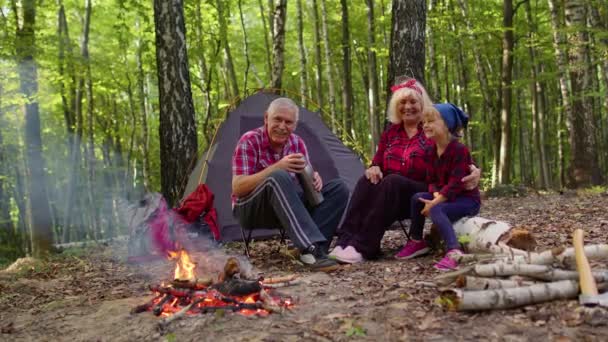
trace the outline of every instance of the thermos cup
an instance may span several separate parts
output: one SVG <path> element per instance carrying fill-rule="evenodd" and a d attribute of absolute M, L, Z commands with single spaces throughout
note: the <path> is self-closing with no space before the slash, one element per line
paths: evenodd
<path fill-rule="evenodd" d="M 316 191 L 313 184 L 313 177 L 314 171 L 311 165 L 307 162 L 304 170 L 300 173 L 296 174 L 303 189 L 304 193 L 305 200 L 310 207 L 315 207 L 323 202 L 324 198 L 321 192 Z"/>

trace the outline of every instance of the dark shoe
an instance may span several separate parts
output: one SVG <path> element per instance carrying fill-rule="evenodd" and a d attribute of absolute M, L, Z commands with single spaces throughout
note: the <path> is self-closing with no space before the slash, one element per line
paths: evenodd
<path fill-rule="evenodd" d="M 313 245 L 300 254 L 300 261 L 304 263 L 308 267 L 313 270 L 317 271 L 328 272 L 336 270 L 340 266 L 336 261 L 329 258 L 323 249 L 317 246 Z"/>

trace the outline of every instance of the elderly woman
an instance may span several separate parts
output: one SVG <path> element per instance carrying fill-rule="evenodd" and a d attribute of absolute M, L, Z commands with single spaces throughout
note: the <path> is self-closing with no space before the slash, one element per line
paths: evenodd
<path fill-rule="evenodd" d="M 424 87 L 414 79 L 409 79 L 390 88 L 393 93 L 388 106 L 388 118 L 392 124 L 381 136 L 377 151 L 370 166 L 355 187 L 345 219 L 338 233 L 338 240 L 336 246 L 330 255 L 339 261 L 346 263 L 355 263 L 375 258 L 380 254 L 380 245 L 385 231 L 394 221 L 409 218 L 410 199 L 415 193 L 427 191 L 427 186 L 424 182 L 428 165 L 424 157 L 427 140 L 422 129 L 422 112 L 433 105 Z M 475 187 L 479 180 L 479 170 L 471 165 L 471 174 L 463 179 L 466 188 Z"/>

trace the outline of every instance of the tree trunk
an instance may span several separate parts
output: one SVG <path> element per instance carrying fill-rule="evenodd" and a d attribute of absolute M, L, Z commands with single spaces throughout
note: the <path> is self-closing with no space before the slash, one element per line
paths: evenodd
<path fill-rule="evenodd" d="M 304 22 L 302 7 L 302 0 L 297 0 L 296 4 L 297 10 L 297 21 L 298 49 L 300 57 L 300 82 L 301 104 L 304 107 L 306 107 L 306 103 L 308 91 L 308 85 L 307 81 L 308 79 L 307 70 L 306 66 L 307 66 L 306 50 L 305 50 L 303 34 L 304 29 L 303 20 Z"/>
<path fill-rule="evenodd" d="M 374 9 L 374 0 L 366 0 L 367 10 L 368 36 L 367 59 L 368 59 L 367 68 L 367 72 L 369 79 L 368 96 L 368 119 L 370 127 L 371 136 L 370 151 L 370 155 L 374 155 L 378 144 L 381 132 L 380 126 L 379 103 L 379 87 L 377 67 L 375 32 Z"/>
<path fill-rule="evenodd" d="M 319 106 L 319 111 L 322 111 L 324 105 L 323 92 L 323 87 L 322 76 L 323 72 L 321 56 L 321 40 L 319 22 L 320 22 L 318 12 L 317 0 L 312 0 L 311 4 L 312 6 L 312 10 L 314 26 L 314 34 L 315 56 L 315 62 L 316 66 L 315 70 L 316 92 L 316 99 Z"/>
<path fill-rule="evenodd" d="M 353 94 L 351 62 L 350 37 L 349 25 L 348 4 L 347 0 L 341 0 L 342 16 L 342 39 L 343 61 L 343 81 L 344 79 L 343 88 L 343 124 L 346 134 L 353 137 L 357 136 L 353 127 Z"/>
<path fill-rule="evenodd" d="M 278 89 L 282 89 L 282 76 L 285 63 L 284 59 L 285 37 L 285 26 L 287 10 L 287 0 L 276 0 L 273 19 L 273 65 L 271 79 L 271 88 Z"/>
<path fill-rule="evenodd" d="M 398 77 L 403 76 L 413 77 L 425 85 L 424 73 L 425 59 L 425 38 L 426 16 L 426 1 L 422 0 L 393 0 L 392 11 L 392 25 L 389 58 L 389 65 L 386 104 L 390 99 L 391 95 L 390 88 Z"/>
<path fill-rule="evenodd" d="M 138 106 L 142 121 L 142 134 L 141 139 L 142 141 L 143 183 L 145 191 L 150 191 L 151 184 L 150 183 L 150 162 L 149 151 L 150 135 L 148 125 L 148 113 L 146 85 L 145 86 L 146 81 L 143 66 L 143 55 L 144 43 L 143 38 L 141 35 L 137 41 L 137 53 L 136 55 L 137 71 Z M 137 21 L 138 27 L 140 24 L 139 17 Z"/>
<path fill-rule="evenodd" d="M 524 5 L 526 10 L 526 17 L 528 24 L 528 54 L 531 66 L 530 70 L 531 74 L 530 87 L 533 120 L 532 121 L 534 141 L 534 148 L 536 152 L 536 158 L 538 166 L 539 180 L 538 184 L 542 190 L 549 188 L 549 182 L 544 142 L 544 116 L 544 107 L 541 100 L 542 96 L 543 88 L 541 83 L 538 79 L 538 75 L 540 71 L 536 61 L 535 41 L 536 31 L 536 25 L 534 24 L 530 2 L 526 1 Z M 523 145 L 524 141 L 520 141 L 520 144 Z"/>
<path fill-rule="evenodd" d="M 3 140 L 2 131 L 0 128 L 0 232 L 6 232 L 9 238 L 15 235 L 14 226 L 10 216 L 10 203 L 9 186 L 8 182 L 4 181 L 8 178 L 8 173 L 9 171 L 7 167 L 8 163 L 5 146 Z M 2 105 L 3 93 L 3 88 L 1 83 L 0 86 L 0 127 L 7 127 L 4 121 L 4 114 Z"/>
<path fill-rule="evenodd" d="M 427 37 L 426 42 L 428 47 L 429 57 L 429 66 L 430 78 L 428 81 L 428 88 L 430 97 L 436 101 L 439 101 L 441 98 L 441 93 L 439 85 L 440 81 L 436 55 L 435 50 L 434 33 L 430 25 L 427 28 Z M 428 10 L 429 16 L 434 10 L 436 6 L 437 0 L 429 0 Z"/>
<path fill-rule="evenodd" d="M 331 130 L 335 133 L 337 132 L 336 127 L 336 102 L 335 87 L 333 75 L 332 70 L 332 55 L 329 38 L 328 18 L 327 13 L 326 4 L 326 0 L 321 0 L 322 28 L 322 35 L 324 43 L 324 47 L 325 63 L 327 67 L 326 75 L 328 83 L 328 95 L 329 107 L 331 122 Z"/>
<path fill-rule="evenodd" d="M 245 25 L 242 8 L 242 0 L 238 0 L 239 15 L 244 39 L 243 44 L 246 63 L 244 74 L 244 86 L 243 88 L 246 93 L 247 87 L 248 76 L 250 65 L 249 43 L 248 42 L 247 31 Z"/>
<path fill-rule="evenodd" d="M 208 128 L 212 113 L 211 110 L 212 106 L 211 99 L 211 82 L 213 73 L 208 68 L 204 53 L 203 42 L 204 36 L 202 24 L 203 22 L 201 11 L 201 4 L 202 0 L 198 0 L 196 7 L 196 38 L 199 53 L 197 54 L 199 67 L 200 71 L 199 75 L 200 87 L 203 94 L 203 112 L 204 120 L 200 130 L 207 144 L 210 144 L 211 133 Z"/>
<path fill-rule="evenodd" d="M 239 91 L 237 79 L 235 71 L 228 38 L 226 19 L 227 15 L 229 18 L 229 12 L 225 10 L 226 1 L 222 0 L 216 0 L 216 7 L 218 12 L 219 30 L 221 43 L 224 48 L 224 61 L 229 88 L 230 97 L 235 98 L 239 96 Z M 181 17 L 183 18 L 183 8 L 182 0 L 168 0 L 172 2 L 179 2 L 179 6 L 181 8 Z M 179 39 L 185 39 L 184 37 Z M 155 5 L 157 1 L 155 0 Z"/>
<path fill-rule="evenodd" d="M 501 79 L 501 118 L 500 122 L 501 126 L 500 148 L 499 155 L 500 158 L 499 165 L 498 184 L 506 184 L 510 183 L 511 156 L 511 135 L 512 113 L 512 78 L 514 37 L 513 30 L 513 7 L 512 0 L 503 0 L 503 30 L 504 28 L 502 48 L 503 48 Z"/>
<path fill-rule="evenodd" d="M 181 197 L 197 154 L 197 145 L 195 115 L 191 92 L 186 43 L 185 39 L 186 35 L 184 19 L 183 4 L 181 0 L 154 0 L 155 25 L 160 111 L 160 123 L 159 127 L 160 141 L 161 181 L 162 192 L 169 205 L 173 206 Z"/>
<path fill-rule="evenodd" d="M 553 46 L 555 51 L 559 80 L 560 90 L 562 105 L 558 110 L 558 128 L 557 132 L 558 148 L 558 170 L 559 188 L 563 187 L 566 181 L 565 153 L 564 152 L 564 134 L 563 125 L 565 116 L 569 116 L 571 112 L 570 95 L 568 87 L 568 77 L 567 73 L 568 67 L 566 55 L 562 49 L 566 44 L 563 33 L 563 26 L 560 13 L 559 3 L 554 0 L 548 0 L 548 3 L 551 15 L 551 20 L 553 35 Z M 567 125 L 569 130 L 571 128 L 568 121 Z"/>
<path fill-rule="evenodd" d="M 595 126 L 589 94 L 591 90 L 591 80 L 588 71 L 587 61 L 588 59 L 586 47 L 589 41 L 586 26 L 586 9 L 583 0 L 566 0 L 565 5 L 566 25 L 571 33 L 569 37 L 570 49 L 569 57 L 570 75 L 572 94 L 572 107 L 569 113 L 568 119 L 571 128 L 569 138 L 571 147 L 569 176 L 572 186 L 576 187 L 594 185 L 599 184 L 600 178 L 595 139 Z"/>
<path fill-rule="evenodd" d="M 267 65 L 267 75 L 271 76 L 272 72 L 272 62 L 270 45 L 269 40 L 269 34 L 267 21 L 266 14 L 262 0 L 258 0 L 260 11 L 260 15 L 262 19 L 263 30 L 264 34 L 264 42 L 266 55 Z M 268 9 L 270 11 L 272 7 Z"/>
<path fill-rule="evenodd" d="M 27 150 L 26 154 L 29 194 L 28 198 L 31 210 L 31 232 L 32 252 L 35 257 L 43 257 L 49 253 L 53 244 L 52 222 L 50 209 L 47 196 L 46 177 L 44 170 L 44 162 L 42 156 L 42 145 L 39 110 L 37 99 L 38 92 L 37 69 L 35 58 L 35 50 L 36 2 L 32 0 L 23 0 L 22 5 L 22 16 L 21 27 L 17 23 L 15 44 L 20 82 L 20 91 L 29 101 L 24 105 L 25 123 L 25 142 Z"/>

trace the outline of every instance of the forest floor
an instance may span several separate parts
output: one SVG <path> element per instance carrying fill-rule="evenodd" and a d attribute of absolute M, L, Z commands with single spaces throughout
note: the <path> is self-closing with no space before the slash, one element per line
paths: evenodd
<path fill-rule="evenodd" d="M 254 242 L 251 261 L 255 271 L 274 276 L 296 273 L 301 277 L 299 285 L 282 288 L 279 292 L 299 298 L 297 305 L 283 315 L 273 314 L 266 317 L 250 317 L 232 313 L 197 315 L 175 321 L 162 331 L 158 327 L 159 319 L 149 312 L 131 315 L 129 311 L 135 306 L 152 299 L 146 285 L 171 277 L 172 266 L 166 263 L 133 267 L 124 262 L 124 246 L 99 246 L 77 251 L 65 251 L 62 255 L 42 264 L 22 259 L 20 271 L 0 271 L 0 341 L 7 341 L 243 341 L 335 341 L 358 340 L 381 341 L 441 341 L 464 340 L 519 341 L 608 341 L 608 314 L 603 310 L 595 310 L 592 315 L 580 308 L 577 300 L 556 301 L 517 309 L 470 313 L 446 311 L 435 302 L 439 292 L 431 280 L 437 273 L 432 266 L 439 256 L 433 255 L 406 262 L 394 260 L 392 256 L 404 242 L 404 234 L 396 229 L 387 233 L 383 242 L 384 257 L 376 261 L 342 267 L 337 271 L 329 274 L 312 272 L 277 251 L 278 240 Z M 529 194 L 523 197 L 486 199 L 480 216 L 508 221 L 513 225 L 531 230 L 537 238 L 540 250 L 558 246 L 571 246 L 571 232 L 576 228 L 585 229 L 585 243 L 606 243 L 608 239 L 608 193 Z M 237 244 L 227 247 L 229 253 L 242 254 L 242 246 Z"/>

